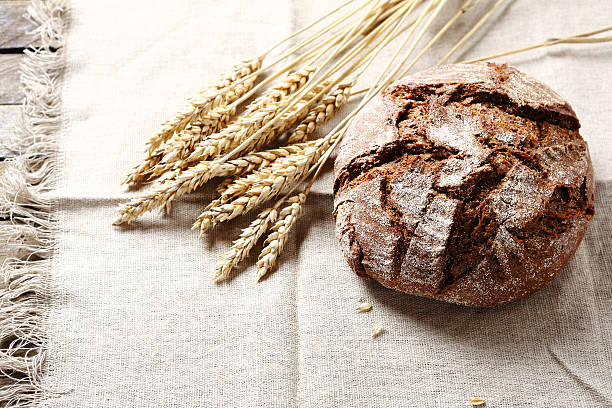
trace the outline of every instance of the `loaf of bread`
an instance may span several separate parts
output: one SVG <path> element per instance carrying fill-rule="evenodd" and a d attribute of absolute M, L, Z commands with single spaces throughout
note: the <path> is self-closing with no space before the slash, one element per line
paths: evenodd
<path fill-rule="evenodd" d="M 550 282 L 574 254 L 594 213 L 592 168 L 587 145 L 579 133 L 579 122 L 570 105 L 549 88 L 515 69 L 504 65 L 480 63 L 439 67 L 415 74 L 393 84 L 369 102 L 353 121 L 339 149 L 335 164 L 334 209 L 337 236 L 350 266 L 359 276 L 372 278 L 391 289 L 468 306 L 494 306 L 524 298 Z"/>

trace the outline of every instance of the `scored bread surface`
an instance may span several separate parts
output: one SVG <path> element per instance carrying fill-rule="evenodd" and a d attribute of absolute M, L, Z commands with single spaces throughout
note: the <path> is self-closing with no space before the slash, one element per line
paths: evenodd
<path fill-rule="evenodd" d="M 511 67 L 480 63 L 439 67 L 410 76 L 393 84 L 367 104 L 352 123 L 340 147 L 335 164 L 334 211 L 337 235 L 349 265 L 359 276 L 370 277 L 395 290 L 470 306 L 495 306 L 528 296 L 549 282 L 571 258 L 579 244 L 593 215 L 593 176 L 587 145 L 579 133 L 579 122 L 570 105 L 547 87 Z"/>

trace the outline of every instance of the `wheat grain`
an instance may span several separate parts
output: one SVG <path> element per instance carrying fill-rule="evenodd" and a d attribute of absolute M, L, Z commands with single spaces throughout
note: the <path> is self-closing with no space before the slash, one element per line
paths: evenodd
<path fill-rule="evenodd" d="M 147 193 L 140 197 L 134 199 L 120 208 L 113 224 L 117 225 L 130 222 L 136 219 L 141 215 L 156 208 L 165 207 L 168 212 L 170 210 L 172 201 L 198 188 L 213 177 L 234 176 L 255 170 L 268 165 L 278 159 L 301 153 L 313 143 L 303 143 L 252 153 L 243 157 L 225 162 L 219 161 L 203 161 L 184 170 L 179 170 L 166 174 L 164 179 L 159 180 Z"/>
<path fill-rule="evenodd" d="M 471 397 L 469 398 L 470 404 L 474 407 L 483 407 L 486 405 L 486 401 L 483 399 L 479 397 Z"/>
<path fill-rule="evenodd" d="M 241 175 L 236 175 L 238 176 L 231 176 L 227 177 L 220 183 L 215 187 L 215 189 L 218 195 L 222 195 L 223 193 L 227 188 L 227 187 L 233 183 L 241 177 Z"/>
<path fill-rule="evenodd" d="M 302 121 L 296 128 L 289 138 L 287 143 L 298 143 L 306 141 L 318 128 L 321 125 L 331 118 L 349 98 L 353 82 L 346 82 L 338 85 L 329 95 L 324 97 L 320 103 L 313 107 Z"/>
<path fill-rule="evenodd" d="M 295 223 L 302 213 L 303 206 L 307 196 L 307 194 L 303 192 L 292 197 L 287 200 L 287 204 L 279 213 L 278 219 L 271 228 L 271 231 L 264 244 L 265 246 L 259 256 L 257 264 L 258 268 L 257 279 L 260 280 L 269 272 L 274 265 L 278 257 L 282 251 L 288 239 L 289 233 Z"/>
<path fill-rule="evenodd" d="M 356 309 L 359 313 L 363 313 L 371 311 L 372 307 L 372 305 L 368 302 L 362 302 Z"/>
<path fill-rule="evenodd" d="M 232 219 L 247 212 L 289 188 L 301 180 L 310 168 L 326 150 L 329 146 L 329 139 L 315 140 L 312 146 L 308 146 L 303 152 L 278 159 L 269 165 L 248 175 L 240 187 L 237 182 L 234 190 L 234 184 L 229 186 L 231 196 L 224 193 L 215 206 L 209 206 L 198 218 L 194 224 L 193 229 L 200 228 L 202 234 L 209 228 L 221 222 Z"/>
<path fill-rule="evenodd" d="M 371 334 L 372 338 L 376 338 L 378 337 L 385 332 L 382 322 L 377 322 Z"/>
<path fill-rule="evenodd" d="M 238 239 L 233 242 L 230 250 L 220 257 L 220 259 L 216 266 L 214 279 L 218 282 L 228 278 L 232 270 L 244 259 L 248 256 L 253 246 L 257 243 L 259 239 L 267 230 L 269 225 L 276 222 L 278 215 L 278 211 L 276 207 L 264 209 L 257 217 L 247 228 L 243 229 Z"/>

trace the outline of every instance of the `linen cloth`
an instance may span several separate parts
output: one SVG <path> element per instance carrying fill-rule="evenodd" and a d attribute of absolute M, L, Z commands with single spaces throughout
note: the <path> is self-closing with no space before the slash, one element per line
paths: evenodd
<path fill-rule="evenodd" d="M 334 236 L 330 172 L 317 183 L 274 274 L 258 285 L 251 267 L 226 284 L 212 283 L 213 264 L 250 220 L 239 218 L 202 239 L 188 228 L 212 196 L 208 190 L 180 199 L 169 217 L 151 213 L 125 229 L 111 226 L 115 206 L 138 194 L 119 185 L 127 171 L 143 157 L 144 143 L 162 120 L 180 108 L 186 99 L 241 60 L 251 58 L 288 34 L 334 7 L 334 2 L 320 0 L 268 1 L 103 1 L 73 0 L 66 52 L 68 59 L 63 96 L 66 124 L 61 136 L 61 178 L 57 192 L 60 235 L 52 269 L 53 295 L 47 327 L 49 337 L 47 370 L 42 385 L 61 394 L 42 403 L 49 407 L 194 407 L 235 406 L 266 407 L 468 407 L 469 396 L 481 396 L 490 407 L 597 407 L 612 406 L 611 372 L 612 172 L 610 134 L 612 115 L 609 93 L 612 45 L 559 46 L 502 59 L 545 83 L 571 102 L 582 123 L 581 133 L 590 145 L 596 180 L 596 214 L 575 257 L 550 285 L 525 300 L 493 309 L 472 309 L 397 293 L 352 275 Z M 608 25 L 612 13 L 606 0 L 541 2 L 510 0 L 455 57 L 455 62 Z M 479 2 L 479 11 L 469 12 L 416 69 L 432 65 L 482 15 L 489 2 Z M 358 315 L 354 310 L 362 296 L 374 305 L 372 312 Z M 375 324 L 382 321 L 386 333 L 374 340 L 369 336 Z M 375 78 L 376 69 L 368 70 L 362 85 Z M 437 24 L 438 29 L 451 14 L 446 13 Z M 463 2 L 449 1 L 455 9 Z"/>

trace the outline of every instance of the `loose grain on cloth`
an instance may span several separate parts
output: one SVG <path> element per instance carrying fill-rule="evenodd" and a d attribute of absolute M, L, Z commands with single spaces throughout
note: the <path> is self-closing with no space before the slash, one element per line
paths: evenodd
<path fill-rule="evenodd" d="M 149 213 L 126 228 L 111 226 L 116 205 L 138 194 L 119 185 L 127 171 L 142 158 L 144 143 L 186 100 L 241 60 L 249 59 L 294 30 L 333 7 L 328 1 L 116 1 L 72 0 L 66 51 L 68 61 L 63 98 L 66 122 L 60 144 L 62 168 L 56 196 L 59 201 L 57 251 L 53 259 L 51 306 L 47 322 L 48 355 L 43 387 L 63 393 L 42 403 L 47 407 L 191 407 L 195 406 L 308 407 L 343 406 L 375 407 L 468 407 L 470 397 L 482 397 L 490 407 L 603 407 L 612 404 L 610 381 L 612 210 L 612 146 L 609 142 L 612 112 L 609 102 L 611 45 L 562 46 L 505 59 L 551 87 L 571 103 L 583 125 L 581 133 L 590 146 L 596 181 L 596 215 L 575 257 L 551 284 L 528 299 L 496 309 L 471 309 L 399 294 L 352 275 L 333 234 L 330 172 L 315 185 L 275 270 L 262 283 L 256 283 L 256 267 L 251 267 L 223 285 L 213 283 L 215 262 L 253 217 L 235 219 L 202 239 L 189 227 L 211 198 L 213 188 L 177 200 L 169 217 Z M 555 2 L 510 1 L 456 58 L 479 56 L 607 25 L 610 17 L 606 0 Z M 458 33 L 452 32 L 431 54 L 441 57 Z M 369 313 L 355 313 L 362 297 L 374 306 Z M 480 16 L 467 16 L 458 27 L 463 31 Z M 385 332 L 372 339 L 372 331 L 379 321 Z M 420 69 L 437 61 L 433 55 L 420 64 Z"/>

